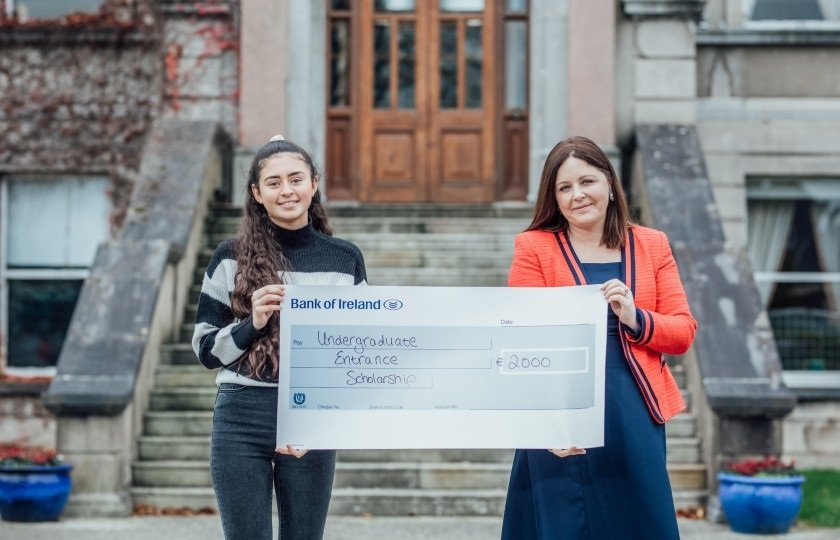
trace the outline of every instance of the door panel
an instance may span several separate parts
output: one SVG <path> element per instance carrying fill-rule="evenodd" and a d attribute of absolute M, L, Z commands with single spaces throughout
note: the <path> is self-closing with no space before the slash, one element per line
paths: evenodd
<path fill-rule="evenodd" d="M 431 65 L 436 67 L 431 72 L 430 82 L 432 99 L 429 118 L 430 148 L 428 159 L 430 166 L 430 200 L 454 202 L 489 202 L 493 200 L 495 179 L 494 71 L 487 52 L 493 50 L 492 39 L 493 17 L 492 1 L 448 1 L 453 9 L 485 8 L 483 12 L 431 10 L 430 15 L 432 19 L 430 41 L 435 44 L 431 49 Z"/>
<path fill-rule="evenodd" d="M 481 133 L 443 130 L 441 134 L 441 154 L 440 185 L 456 188 L 459 183 L 472 181 L 481 176 L 481 150 L 482 146 Z"/>
<path fill-rule="evenodd" d="M 495 42 L 500 35 L 507 3 L 497 0 L 362 0 L 330 4 L 330 62 L 331 99 L 328 110 L 328 171 L 339 172 L 331 185 L 330 196 L 378 202 L 489 202 L 495 199 L 502 168 L 508 167 L 501 154 L 502 108 L 502 45 Z M 353 36 L 350 48 L 345 44 L 348 24 Z M 343 92 L 347 79 L 351 81 L 349 91 Z"/>
<path fill-rule="evenodd" d="M 361 3 L 360 21 L 363 31 L 360 40 L 360 173 L 362 177 L 362 201 L 458 201 L 489 202 L 493 195 L 493 121 L 492 70 L 484 58 L 493 33 L 486 30 L 493 20 L 491 2 L 479 0 L 442 2 L 440 6 L 474 11 L 442 11 L 437 1 L 376 0 Z"/>
<path fill-rule="evenodd" d="M 329 165 L 329 189 L 330 197 L 341 199 L 349 199 L 354 198 L 352 171 L 352 166 L 354 162 L 354 153 L 351 142 L 354 138 L 350 128 L 352 124 L 349 114 L 330 114 L 328 121 L 330 127 L 327 131 L 327 154 L 326 158 Z"/>
<path fill-rule="evenodd" d="M 398 188 L 408 186 L 413 182 L 415 167 L 414 161 L 416 144 L 416 139 L 413 132 L 381 132 L 376 133 L 373 161 L 375 167 L 374 174 L 374 180 L 376 185 L 381 188 Z"/>
<path fill-rule="evenodd" d="M 358 197 L 356 147 L 358 139 L 352 103 L 356 101 L 353 72 L 355 62 L 353 37 L 356 33 L 353 28 L 354 17 L 350 0 L 329 0 L 328 5 L 329 16 L 327 37 L 328 95 L 327 109 L 326 156 L 325 168 L 328 173 L 327 183 L 330 198 L 350 200 Z"/>
<path fill-rule="evenodd" d="M 360 68 L 360 138 L 359 157 L 362 188 L 360 198 L 364 201 L 424 201 L 427 189 L 424 158 L 426 142 L 426 134 L 422 126 L 428 113 L 422 94 L 416 90 L 422 82 L 422 72 L 419 67 L 427 62 L 423 49 L 417 46 L 425 29 L 425 24 L 412 2 L 404 0 L 361 1 L 360 27 L 369 31 L 361 31 L 359 60 Z"/>

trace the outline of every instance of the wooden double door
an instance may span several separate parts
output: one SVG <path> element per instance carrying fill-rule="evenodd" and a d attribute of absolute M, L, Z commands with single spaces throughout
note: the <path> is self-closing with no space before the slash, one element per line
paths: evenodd
<path fill-rule="evenodd" d="M 328 191 L 331 197 L 376 202 L 489 202 L 497 198 L 499 110 L 498 89 L 497 13 L 495 0 L 363 0 L 356 2 L 331 2 L 328 60 L 330 82 L 327 143 Z"/>

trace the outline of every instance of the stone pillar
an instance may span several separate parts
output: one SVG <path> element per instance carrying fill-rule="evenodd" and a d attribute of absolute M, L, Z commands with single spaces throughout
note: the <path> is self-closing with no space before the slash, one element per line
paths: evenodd
<path fill-rule="evenodd" d="M 531 112 L 529 124 L 529 180 L 528 201 L 535 201 L 544 162 L 551 148 L 568 134 L 568 10 L 569 0 L 543 1 L 532 2 L 530 17 L 530 85 L 529 108 Z"/>
<path fill-rule="evenodd" d="M 615 4 L 614 0 L 572 0 L 569 11 L 568 70 L 568 134 L 588 136 L 606 149 L 615 146 L 615 39 L 616 35 Z"/>
<path fill-rule="evenodd" d="M 250 0 L 241 3 L 241 20 L 240 123 L 239 144 L 258 148 L 272 136 L 286 131 L 286 60 L 282 52 L 288 50 L 287 32 L 281 30 L 287 18 L 287 2 L 274 0 Z M 292 46 L 292 50 L 301 56 L 301 49 Z"/>
<path fill-rule="evenodd" d="M 210 7 L 203 4 L 186 0 L 160 0 L 160 10 L 163 15 L 162 19 L 164 64 L 161 68 L 164 79 L 164 117 L 172 120 L 220 122 L 229 133 L 236 133 L 238 121 L 237 105 L 239 88 L 238 66 L 239 58 L 238 50 L 239 36 L 237 23 L 238 5 L 230 4 L 221 4 Z"/>
<path fill-rule="evenodd" d="M 125 516 L 132 514 L 133 506 L 129 490 L 131 483 L 131 466 L 134 448 L 132 415 L 133 407 L 129 406 L 121 413 L 115 416 L 95 415 L 79 416 L 58 414 L 57 433 L 58 446 L 67 461 L 75 467 L 72 472 L 73 490 L 64 512 L 66 516 L 102 517 Z"/>
<path fill-rule="evenodd" d="M 624 59 L 630 54 L 631 68 L 625 71 L 632 81 L 626 80 L 628 92 L 632 92 L 632 124 L 694 124 L 696 120 L 696 66 L 695 23 L 701 15 L 706 0 L 622 0 L 623 14 L 629 19 L 630 29 L 627 41 L 632 47 L 632 53 L 624 52 Z"/>
<path fill-rule="evenodd" d="M 285 48 L 285 59 L 287 76 L 285 89 L 287 118 L 287 137 L 307 150 L 318 166 L 323 167 L 326 156 L 325 136 L 326 120 L 326 3 L 321 1 L 301 0 L 286 0 L 288 17 L 285 26 L 289 46 Z M 321 185 L 322 192 L 326 193 L 326 185 Z"/>
<path fill-rule="evenodd" d="M 250 162 L 256 150 L 276 134 L 287 135 L 286 93 L 288 33 L 282 30 L 287 23 L 288 11 L 288 2 L 275 0 L 249 0 L 240 4 L 241 15 L 240 42 L 241 46 L 240 63 L 240 116 L 238 144 L 233 157 L 233 187 L 230 202 L 239 205 L 244 204 L 246 194 L 245 185 Z"/>

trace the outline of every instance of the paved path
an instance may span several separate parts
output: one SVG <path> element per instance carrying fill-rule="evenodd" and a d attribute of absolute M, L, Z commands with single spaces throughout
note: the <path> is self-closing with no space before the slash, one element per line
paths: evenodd
<path fill-rule="evenodd" d="M 117 519 L 64 519 L 58 522 L 26 524 L 22 523 L 0 522 L 0 540 L 219 540 L 223 538 L 218 516 L 194 517 L 136 517 Z M 406 518 L 360 518 L 335 516 L 328 520 L 325 540 L 486 540 L 499 538 L 501 518 L 442 518 L 428 517 Z M 797 528 L 785 535 L 766 535 L 760 536 L 731 533 L 726 526 L 707 522 L 679 519 L 682 540 L 696 540 L 709 539 L 732 540 L 780 539 L 789 540 L 840 540 L 840 529 L 815 529 Z"/>

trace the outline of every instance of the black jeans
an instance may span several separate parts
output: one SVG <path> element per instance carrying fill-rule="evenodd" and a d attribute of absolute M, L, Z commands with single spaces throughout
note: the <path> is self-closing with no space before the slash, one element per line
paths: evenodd
<path fill-rule="evenodd" d="M 276 495 L 280 521 L 278 537 L 284 540 L 320 540 L 323 536 L 335 470 L 335 451 L 310 451 L 301 458 L 274 453 L 276 434 L 277 388 L 246 386 L 226 383 L 219 386 L 214 409 L 210 460 L 212 481 L 217 499 L 226 540 L 272 540 L 272 486 Z"/>

